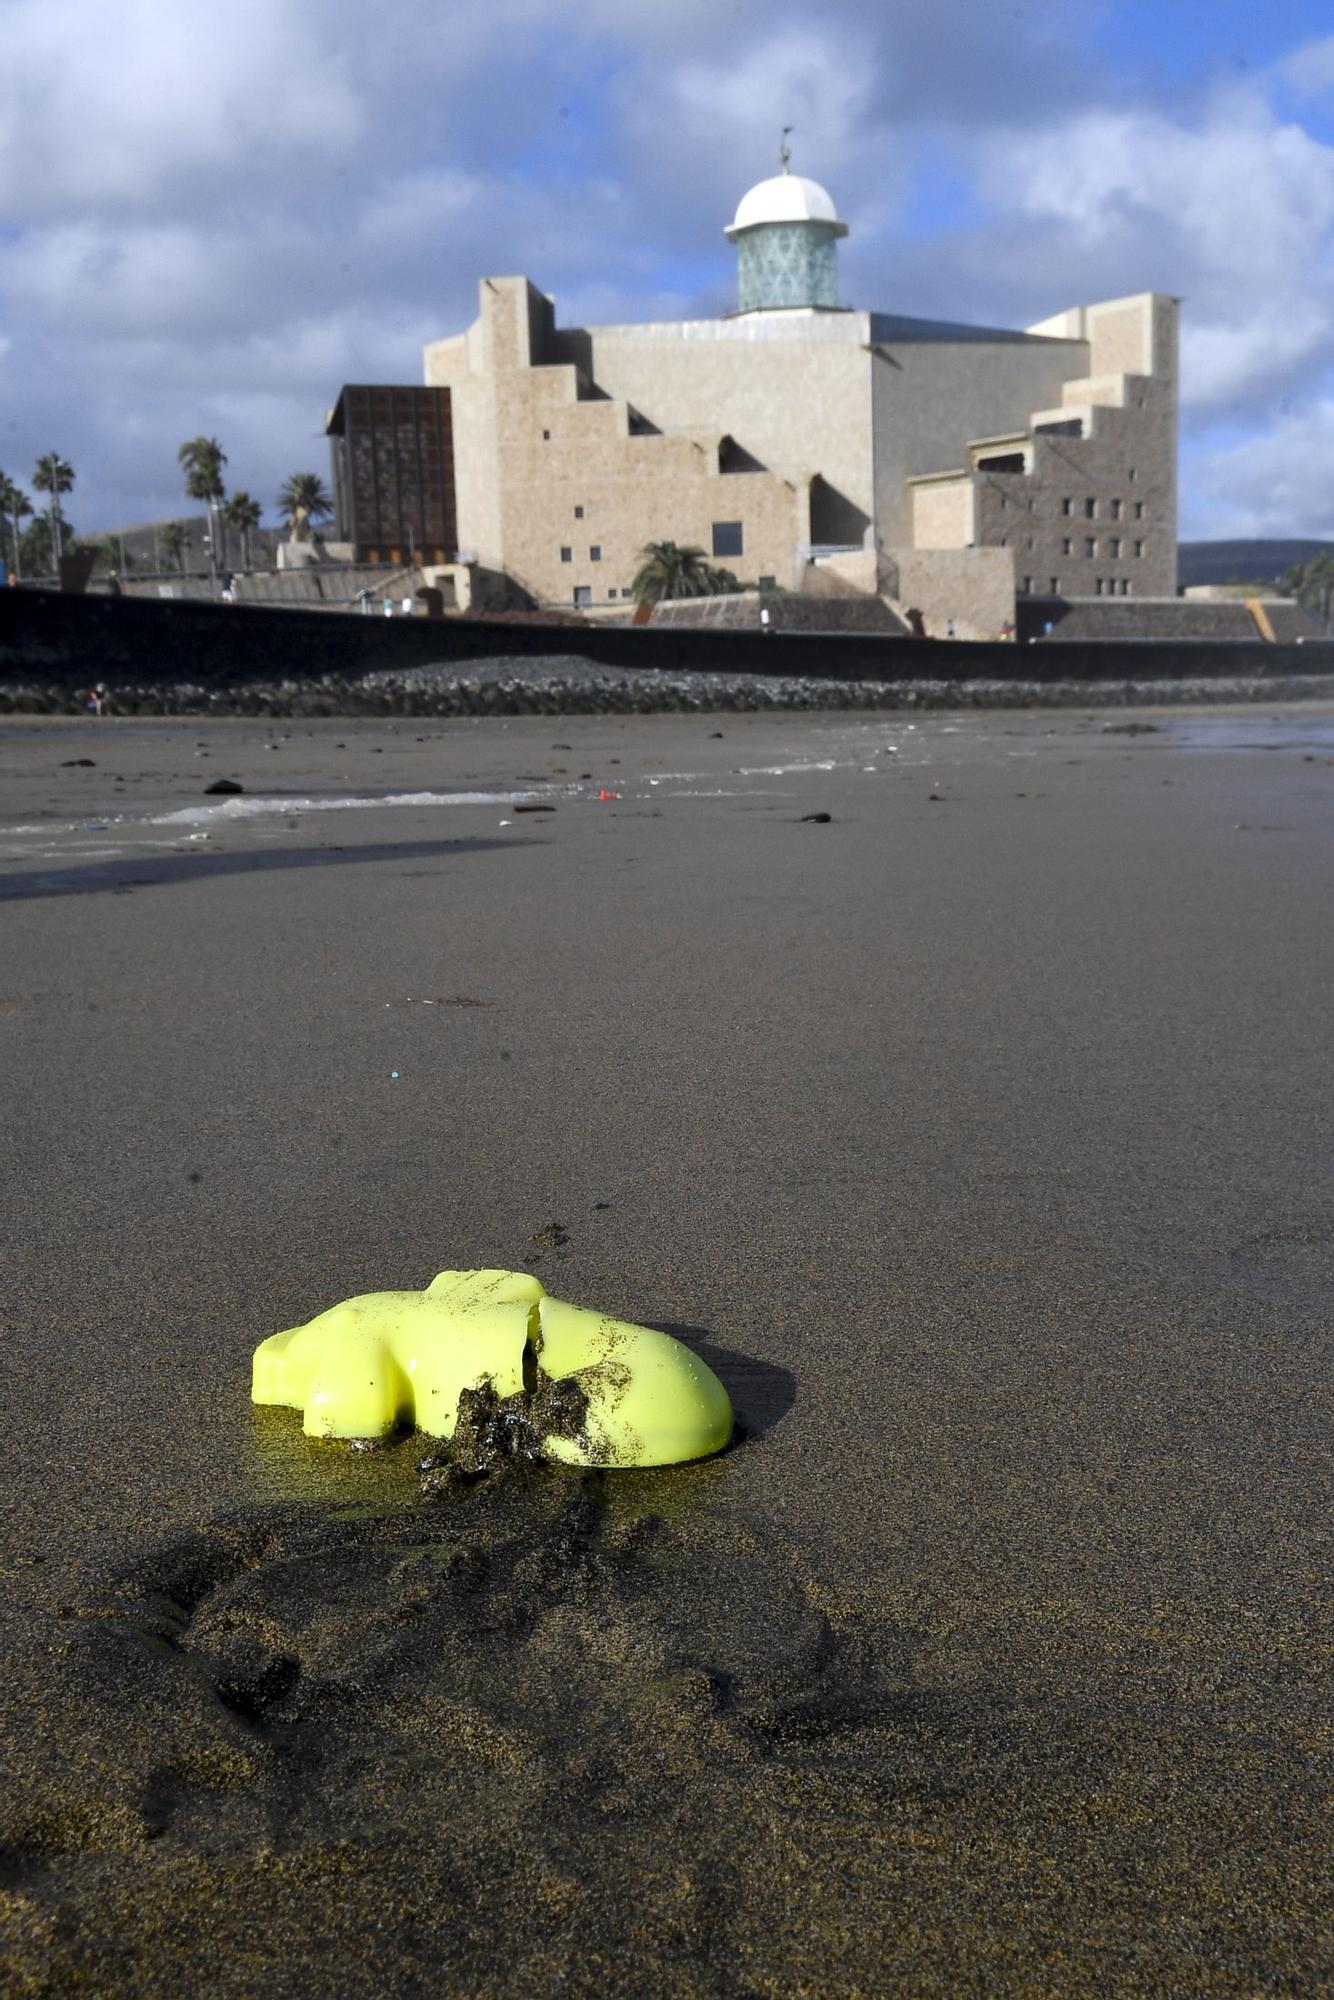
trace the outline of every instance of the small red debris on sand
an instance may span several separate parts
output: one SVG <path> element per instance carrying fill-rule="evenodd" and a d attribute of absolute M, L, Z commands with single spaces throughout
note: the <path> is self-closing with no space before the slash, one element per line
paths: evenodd
<path fill-rule="evenodd" d="M 610 801 L 619 799 L 620 795 L 618 791 L 604 788 L 598 790 L 597 797 L 599 801 Z"/>

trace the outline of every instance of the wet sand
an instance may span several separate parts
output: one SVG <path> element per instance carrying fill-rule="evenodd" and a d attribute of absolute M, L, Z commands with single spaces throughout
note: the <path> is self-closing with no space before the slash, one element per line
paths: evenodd
<path fill-rule="evenodd" d="M 1095 1994 L 1308 1995 L 1334 1981 L 1329 1907 L 1328 1518 L 1334 1199 L 1330 1191 L 1334 710 L 1314 703 L 1291 713 L 1092 715 L 552 718 L 454 724 L 18 721 L 0 726 L 0 980 L 6 1251 L 0 1270 L 9 1415 L 0 1617 L 0 1986 L 17 1994 Z M 664 1472 L 498 1478 L 431 1502 L 417 1495 L 414 1440 L 364 1456 L 304 1441 L 295 1414 L 249 1407 L 248 1355 L 259 1338 L 360 1290 L 424 1284 L 440 1267 L 520 1263 L 561 1295 L 681 1332 L 730 1384 L 742 1434 L 720 1459 Z M 247 788 L 228 813 L 203 788 L 225 775 Z"/>

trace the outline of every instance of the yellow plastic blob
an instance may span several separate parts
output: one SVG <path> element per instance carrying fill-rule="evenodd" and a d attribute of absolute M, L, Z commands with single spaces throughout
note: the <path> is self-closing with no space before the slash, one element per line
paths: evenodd
<path fill-rule="evenodd" d="M 579 1428 L 545 1435 L 542 1454 L 567 1463 L 601 1467 L 661 1465 L 699 1458 L 723 1448 L 732 1434 L 733 1414 L 726 1390 L 709 1368 L 683 1344 L 660 1332 L 552 1299 L 531 1274 L 489 1270 L 440 1273 L 424 1292 L 386 1292 L 356 1297 L 261 1343 L 253 1355 L 252 1400 L 301 1408 L 306 1434 L 323 1438 L 379 1438 L 399 1425 L 415 1426 L 432 1437 L 452 1438 L 462 1391 L 490 1387 L 498 1398 L 529 1395 L 551 1381 L 574 1382 L 585 1400 Z"/>

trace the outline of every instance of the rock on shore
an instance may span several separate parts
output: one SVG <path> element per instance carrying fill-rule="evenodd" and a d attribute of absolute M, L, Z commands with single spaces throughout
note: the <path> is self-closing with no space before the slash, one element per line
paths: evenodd
<path fill-rule="evenodd" d="M 543 659 L 517 657 L 374 672 L 359 677 L 333 676 L 248 680 L 215 687 L 188 680 L 113 678 L 104 681 L 112 712 L 151 715 L 208 714 L 293 716 L 433 716 L 690 713 L 792 710 L 1013 708 L 1281 701 L 1328 697 L 1331 676 L 1223 677 L 1159 680 L 1112 677 L 1092 682 L 1015 679 L 920 679 L 890 682 L 613 668 L 565 654 Z M 0 686 L 0 713 L 79 713 L 87 706 L 87 685 L 36 679 Z"/>

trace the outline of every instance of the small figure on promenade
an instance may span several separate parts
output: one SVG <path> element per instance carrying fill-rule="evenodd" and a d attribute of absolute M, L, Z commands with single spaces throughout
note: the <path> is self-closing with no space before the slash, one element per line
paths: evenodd
<path fill-rule="evenodd" d="M 234 576 L 232 572 L 226 570 L 221 577 L 221 598 L 224 603 L 230 604 L 235 602 Z"/>

